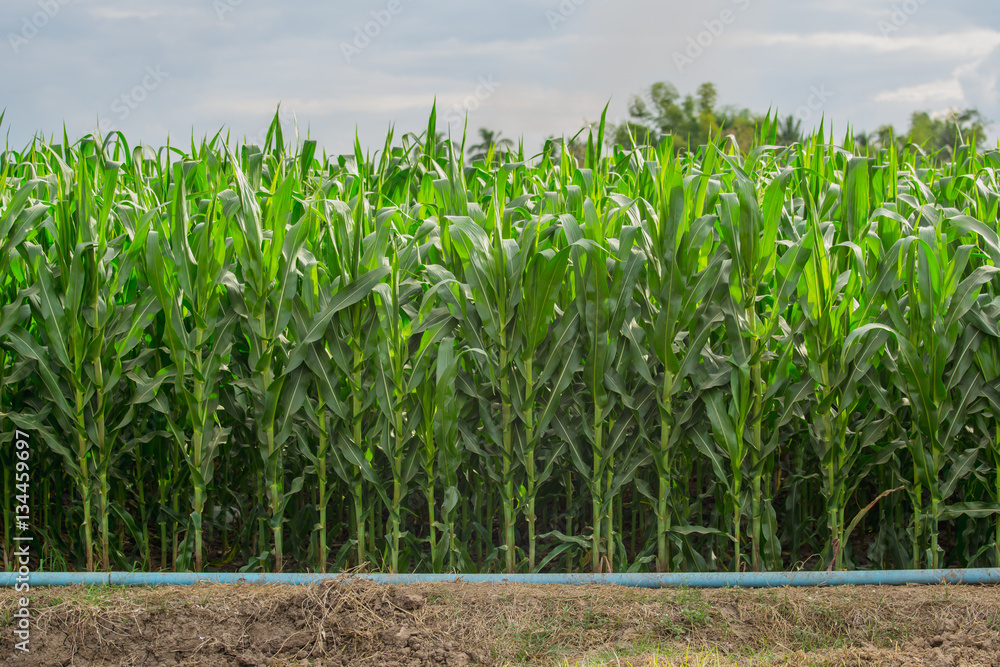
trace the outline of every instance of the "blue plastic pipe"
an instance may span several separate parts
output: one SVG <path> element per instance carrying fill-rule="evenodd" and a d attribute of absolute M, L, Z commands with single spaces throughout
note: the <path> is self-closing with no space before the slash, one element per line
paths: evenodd
<path fill-rule="evenodd" d="M 1000 585 L 1000 568 L 972 569 L 894 570 L 825 572 L 807 571 L 794 572 L 692 573 L 550 574 L 529 574 L 515 575 L 493 574 L 356 574 L 349 577 L 383 584 L 448 583 L 498 583 L 588 585 L 612 585 L 651 588 L 678 587 L 705 588 L 739 587 L 758 588 L 793 586 L 889 585 L 924 584 L 959 584 Z M 275 574 L 207 573 L 148 573 L 126 572 L 85 573 L 77 572 L 39 572 L 28 575 L 27 582 L 32 587 L 81 585 L 139 586 L 188 585 L 197 583 L 302 585 L 336 580 L 343 575 L 336 574 L 283 573 Z M 18 573 L 0 573 L 0 586 L 11 587 L 18 583 Z"/>

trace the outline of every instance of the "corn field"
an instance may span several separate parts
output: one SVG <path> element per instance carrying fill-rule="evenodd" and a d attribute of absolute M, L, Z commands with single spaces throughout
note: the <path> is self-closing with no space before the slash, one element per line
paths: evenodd
<path fill-rule="evenodd" d="M 606 146 L 603 121 L 591 131 L 581 160 L 560 139 L 532 157 L 522 147 L 469 163 L 463 139 L 440 139 L 434 111 L 425 134 L 388 135 L 382 151 L 330 157 L 274 120 L 263 146 L 239 144 L 220 135 L 183 147 L 130 146 L 123 134 L 42 140 L 0 154 L 0 451 L 3 463 L 3 548 L 6 568 L 14 568 L 15 428 L 32 435 L 31 496 L 36 550 L 45 570 L 333 570 L 361 567 L 391 572 L 681 571 L 1000 566 L 1000 152 L 961 145 L 947 162 L 914 147 L 865 150 L 820 129 L 800 145 L 775 146 L 776 122 L 764 122 L 752 148 L 721 138 L 695 152 Z"/>

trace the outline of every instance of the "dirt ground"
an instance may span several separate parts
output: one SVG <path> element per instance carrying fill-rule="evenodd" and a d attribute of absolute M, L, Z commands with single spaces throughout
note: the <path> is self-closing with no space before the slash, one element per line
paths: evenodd
<path fill-rule="evenodd" d="M 382 587 L 350 580 L 310 587 L 209 585 L 134 589 L 91 587 L 33 590 L 30 654 L 16 654 L 11 620 L 17 595 L 8 589 L 0 592 L 0 659 L 11 665 L 187 665 L 209 667 L 284 665 L 461 666 L 484 665 L 636 665 L 760 666 L 769 665 L 1000 666 L 1000 588 L 949 586 L 809 588 L 754 590 L 631 589 L 605 586 L 551 586 L 444 584 Z"/>

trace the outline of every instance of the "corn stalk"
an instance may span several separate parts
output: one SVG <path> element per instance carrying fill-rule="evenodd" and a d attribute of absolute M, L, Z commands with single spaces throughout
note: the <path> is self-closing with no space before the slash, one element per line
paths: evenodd
<path fill-rule="evenodd" d="M 159 221 L 158 229 L 149 231 L 146 241 L 146 268 L 151 287 L 165 314 L 165 335 L 174 377 L 174 396 L 182 410 L 177 420 L 168 418 L 168 426 L 183 456 L 193 489 L 191 524 L 194 536 L 194 568 L 201 572 L 204 565 L 203 514 L 208 486 L 214 474 L 214 462 L 219 446 L 228 436 L 230 428 L 221 426 L 217 412 L 219 404 L 218 382 L 229 356 L 234 314 L 223 314 L 222 286 L 232 260 L 232 250 L 226 246 L 224 223 L 217 219 L 219 202 L 216 194 L 209 200 L 206 215 L 195 231 L 190 228 L 189 208 L 184 167 L 197 167 L 178 163 L 173 167 L 172 196 L 167 217 Z"/>

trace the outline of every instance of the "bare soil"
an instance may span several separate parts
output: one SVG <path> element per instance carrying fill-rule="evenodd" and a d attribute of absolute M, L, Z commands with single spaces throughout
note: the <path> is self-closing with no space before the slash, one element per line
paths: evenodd
<path fill-rule="evenodd" d="M 808 588 L 757 590 L 630 589 L 606 586 L 552 586 L 444 584 L 383 587 L 349 580 L 308 587 L 215 585 L 131 589 L 100 587 L 36 589 L 30 593 L 33 615 L 29 655 L 15 652 L 11 617 L 18 595 L 8 589 L 0 592 L 0 662 L 13 665 L 187 665 L 209 667 L 291 665 L 437 666 L 582 664 L 587 665 L 743 665 L 1000 666 L 1000 588 L 951 586 Z"/>

